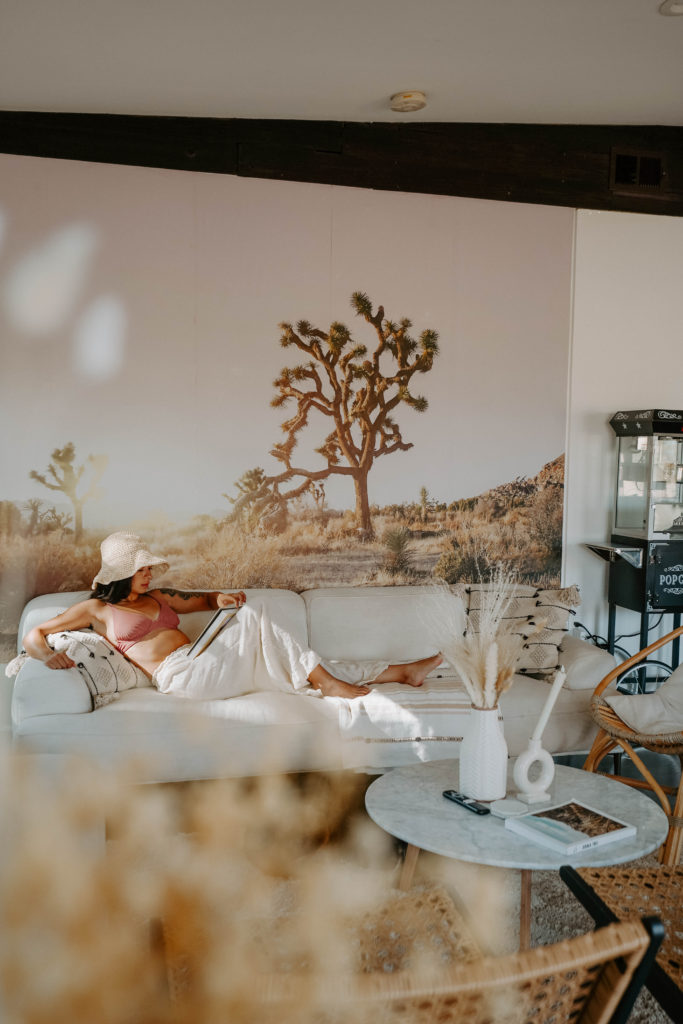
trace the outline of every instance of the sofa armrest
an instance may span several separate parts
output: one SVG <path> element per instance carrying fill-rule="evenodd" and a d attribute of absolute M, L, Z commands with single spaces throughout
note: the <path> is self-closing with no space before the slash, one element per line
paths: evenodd
<path fill-rule="evenodd" d="M 16 677 L 14 684 L 11 709 L 12 725 L 15 730 L 25 718 L 53 714 L 75 714 L 92 712 L 92 701 L 89 691 L 78 670 L 74 668 L 59 670 L 51 670 L 38 660 L 30 658 L 25 663 Z"/>
<path fill-rule="evenodd" d="M 575 636 L 567 634 L 563 640 L 559 650 L 559 660 L 566 673 L 565 687 L 570 690 L 593 690 L 600 682 L 617 664 L 616 659 L 609 652 Z"/>

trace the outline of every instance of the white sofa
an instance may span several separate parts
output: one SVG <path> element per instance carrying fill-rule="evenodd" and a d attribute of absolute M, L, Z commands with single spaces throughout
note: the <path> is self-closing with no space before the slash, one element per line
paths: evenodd
<path fill-rule="evenodd" d="M 16 750 L 44 755 L 77 754 L 112 767 L 126 766 L 138 781 L 167 782 L 349 767 L 374 772 L 413 761 L 457 757 L 469 703 L 449 665 L 440 666 L 420 691 L 394 684 L 377 686 L 370 698 L 343 701 L 306 694 L 255 693 L 219 701 L 194 701 L 160 693 L 150 685 L 125 690 L 112 702 L 94 711 L 90 693 L 77 669 L 52 671 L 30 658 L 16 677 L 12 700 L 12 740 Z M 326 658 L 411 660 L 433 654 L 419 609 L 429 587 L 343 587 L 305 591 L 302 595 L 288 590 L 247 590 L 265 600 L 272 618 Z M 610 655 L 567 632 L 560 647 L 560 660 L 568 675 L 543 736 L 543 744 L 552 754 L 587 750 L 596 731 L 587 710 L 593 689 L 615 663 Z M 525 747 L 549 692 L 549 680 L 519 675 L 500 702 L 510 756 L 518 755 Z M 30 628 L 90 595 L 84 592 L 43 595 L 26 604 L 19 628 L 19 642 Z M 183 616 L 181 627 L 192 640 L 208 618 L 208 612 Z M 359 719 L 356 734 L 339 726 L 352 712 Z M 370 709 L 367 716 L 357 700 Z"/>

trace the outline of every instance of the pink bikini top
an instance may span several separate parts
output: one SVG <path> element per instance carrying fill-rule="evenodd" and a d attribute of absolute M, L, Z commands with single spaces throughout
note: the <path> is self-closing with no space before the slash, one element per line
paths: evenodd
<path fill-rule="evenodd" d="M 115 645 L 120 652 L 125 654 L 130 648 L 145 638 L 150 632 L 163 629 L 176 629 L 180 622 L 178 615 L 165 601 L 161 602 L 153 598 L 159 606 L 159 614 L 155 619 L 151 619 L 142 613 L 120 608 L 112 604 L 113 620 L 112 624 L 116 637 Z"/>

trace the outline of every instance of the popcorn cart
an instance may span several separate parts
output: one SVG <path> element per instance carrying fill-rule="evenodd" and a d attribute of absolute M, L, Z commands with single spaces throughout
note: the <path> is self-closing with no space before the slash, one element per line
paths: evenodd
<path fill-rule="evenodd" d="M 617 605 L 641 613 L 640 648 L 647 646 L 650 614 L 674 614 L 674 628 L 680 625 L 683 608 L 683 410 L 652 409 L 640 411 L 617 412 L 609 421 L 616 435 L 616 491 L 611 539 L 608 545 L 589 544 L 590 549 L 609 562 L 608 604 L 609 608 L 608 648 L 614 650 L 615 617 Z M 674 641 L 673 666 L 679 663 L 678 641 Z"/>

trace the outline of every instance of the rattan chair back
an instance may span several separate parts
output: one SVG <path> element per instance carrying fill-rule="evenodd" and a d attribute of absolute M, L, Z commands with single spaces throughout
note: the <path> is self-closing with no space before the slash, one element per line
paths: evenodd
<path fill-rule="evenodd" d="M 639 864 L 597 868 L 574 869 L 566 866 L 560 869 L 561 877 L 599 925 L 620 920 L 637 920 L 646 915 L 656 915 L 663 926 L 665 935 L 645 984 L 674 1021 L 683 1022 L 683 867 L 651 866 Z"/>
<path fill-rule="evenodd" d="M 414 891 L 392 895 L 377 914 L 366 916 L 349 934 L 355 948 L 344 969 L 339 963 L 302 965 L 300 959 L 288 973 L 281 961 L 274 970 L 251 974 L 249 992 L 237 992 L 234 1004 L 218 1006 L 211 992 L 211 979 L 204 976 L 196 935 L 183 935 L 181 927 L 166 929 L 166 950 L 174 1024 L 196 1024 L 197 1020 L 223 1019 L 260 1024 L 533 1024 L 552 1020 L 553 1024 L 624 1024 L 660 938 L 641 921 L 628 921 L 549 946 L 501 957 L 481 956 L 452 900 L 441 891 L 427 895 Z"/>
<path fill-rule="evenodd" d="M 631 779 L 622 775 L 603 773 L 635 788 L 649 789 L 656 795 L 669 820 L 669 831 L 660 855 L 662 863 L 672 866 L 679 862 L 683 844 L 683 732 L 676 731 L 666 734 L 646 734 L 632 728 L 619 717 L 603 697 L 603 693 L 623 673 L 646 659 L 652 653 L 683 634 L 683 625 L 660 638 L 614 669 L 599 683 L 594 692 L 591 704 L 591 713 L 599 728 L 598 732 L 584 765 L 585 771 L 596 772 L 606 756 L 618 750 L 626 753 L 640 774 L 641 778 Z M 682 764 L 678 787 L 663 785 L 658 781 L 639 755 L 636 748 L 643 748 L 658 754 L 676 754 Z"/>

